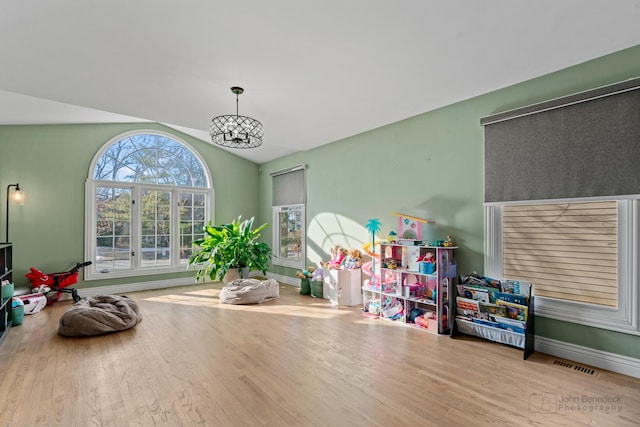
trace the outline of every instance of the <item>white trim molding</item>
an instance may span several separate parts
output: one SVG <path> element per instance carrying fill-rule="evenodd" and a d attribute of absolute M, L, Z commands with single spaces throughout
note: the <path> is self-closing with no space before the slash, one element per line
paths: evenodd
<path fill-rule="evenodd" d="M 77 290 L 80 297 L 89 297 L 99 295 L 124 294 L 132 292 L 151 290 L 182 286 L 192 285 L 197 284 L 194 277 L 185 277 L 183 278 L 179 278 L 160 280 L 140 282 L 116 285 L 103 286 L 83 288 L 78 288 Z M 208 279 L 204 282 L 210 282 Z"/>
<path fill-rule="evenodd" d="M 281 283 L 283 283 L 297 287 L 300 287 L 300 281 L 299 279 L 283 275 L 269 272 L 267 272 L 266 277 L 270 279 L 273 279 Z"/>
<path fill-rule="evenodd" d="M 78 293 L 81 298 L 99 295 L 126 294 L 125 293 L 169 288 L 193 285 L 207 283 L 213 283 L 215 282 L 207 278 L 196 282 L 194 277 L 178 278 L 150 281 L 130 283 L 126 284 L 103 286 L 84 288 L 78 288 Z M 283 283 L 298 287 L 300 286 L 299 279 L 293 278 L 287 276 L 274 274 L 268 272 L 267 277 Z M 262 277 L 261 273 L 253 270 L 248 277 Z M 62 299 L 71 298 L 70 294 L 64 292 Z"/>
<path fill-rule="evenodd" d="M 630 357 L 559 341 L 535 335 L 535 351 L 566 359 L 637 378 L 640 378 L 640 359 Z"/>

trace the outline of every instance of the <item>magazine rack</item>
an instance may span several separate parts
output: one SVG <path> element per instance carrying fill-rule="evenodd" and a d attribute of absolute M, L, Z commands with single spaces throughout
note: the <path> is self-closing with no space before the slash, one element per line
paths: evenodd
<path fill-rule="evenodd" d="M 472 317 L 455 316 L 450 336 L 453 338 L 461 334 L 471 335 L 492 341 L 520 348 L 524 350 L 523 357 L 525 361 L 534 351 L 534 298 L 531 291 L 532 286 L 528 285 L 527 292 L 519 295 L 526 295 L 528 303 L 528 312 L 523 333 L 519 332 L 495 327 L 473 321 Z"/>

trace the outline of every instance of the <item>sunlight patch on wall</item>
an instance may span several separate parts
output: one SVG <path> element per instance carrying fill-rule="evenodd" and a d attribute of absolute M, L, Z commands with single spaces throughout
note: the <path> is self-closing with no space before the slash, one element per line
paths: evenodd
<path fill-rule="evenodd" d="M 328 261 L 331 247 L 336 244 L 340 244 L 345 248 L 352 248 L 361 249 L 363 245 L 371 239 L 363 224 L 358 223 L 349 218 L 338 214 L 325 212 L 327 213 L 319 213 L 310 219 L 307 231 L 307 257 L 314 265 L 321 261 Z"/>

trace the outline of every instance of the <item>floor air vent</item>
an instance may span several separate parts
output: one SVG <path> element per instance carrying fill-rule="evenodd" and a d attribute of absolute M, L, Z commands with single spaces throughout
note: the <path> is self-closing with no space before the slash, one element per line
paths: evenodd
<path fill-rule="evenodd" d="M 570 362 L 562 360 L 557 359 L 552 363 L 555 365 L 561 366 L 567 368 L 572 369 L 576 371 L 591 375 L 595 375 L 597 372 L 596 370 L 586 367 L 578 365 L 576 365 Z"/>

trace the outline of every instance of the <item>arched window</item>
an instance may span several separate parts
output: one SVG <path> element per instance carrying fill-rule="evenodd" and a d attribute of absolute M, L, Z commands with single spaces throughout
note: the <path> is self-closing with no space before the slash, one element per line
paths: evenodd
<path fill-rule="evenodd" d="M 169 134 L 156 131 L 137 131 L 119 135 L 108 142 L 97 154 L 92 163 L 87 181 L 86 232 L 86 257 L 93 262 L 84 278 L 90 279 L 132 276 L 183 270 L 192 252 L 192 241 L 203 237 L 202 229 L 213 211 L 213 190 L 209 173 L 204 162 L 186 143 Z"/>

